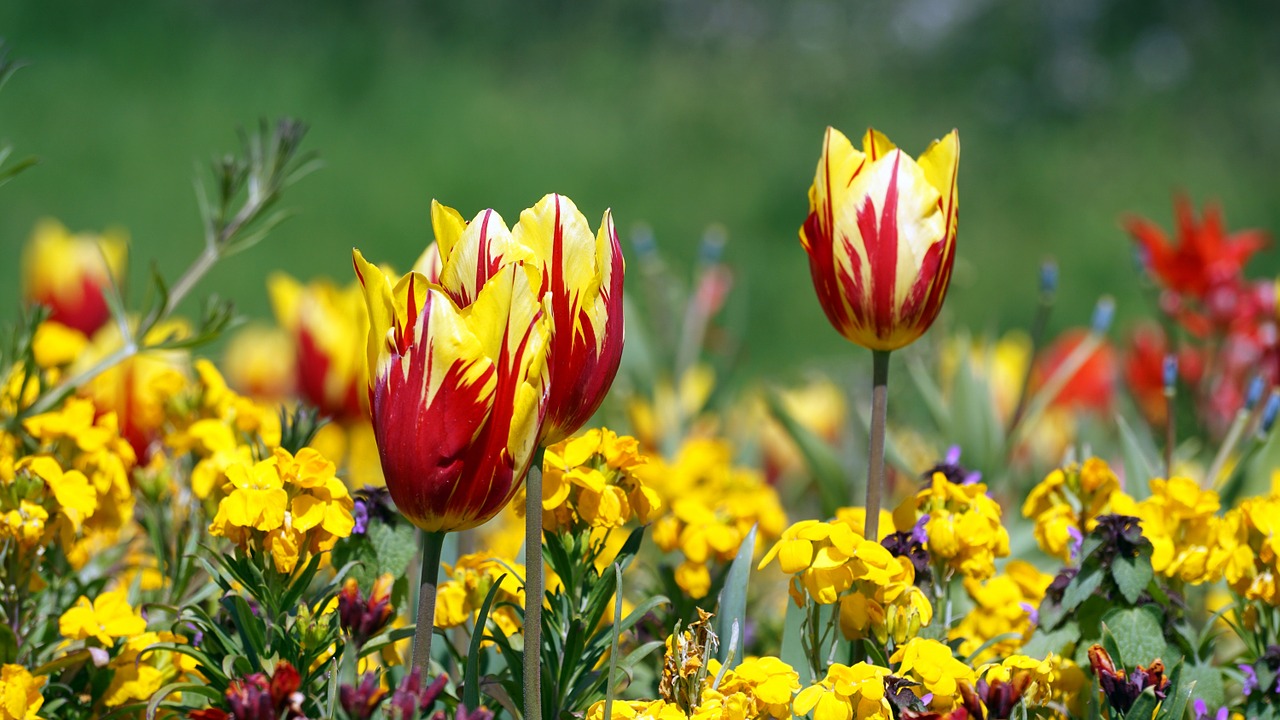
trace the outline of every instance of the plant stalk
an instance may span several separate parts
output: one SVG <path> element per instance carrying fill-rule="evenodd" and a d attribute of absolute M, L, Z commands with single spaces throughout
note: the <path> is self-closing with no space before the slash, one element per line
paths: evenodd
<path fill-rule="evenodd" d="M 422 536 L 421 569 L 419 581 L 418 611 L 413 650 L 412 668 L 419 671 L 421 677 L 425 679 L 429 669 L 431 646 L 434 628 L 434 617 L 442 547 L 445 536 L 444 531 L 430 532 L 423 531 Z"/>
<path fill-rule="evenodd" d="M 524 720 L 542 720 L 541 686 L 541 656 L 542 605 L 544 590 L 543 541 L 542 468 L 545 448 L 539 445 L 534 454 L 526 480 L 525 589 L 525 608 L 523 630 L 523 644 Z"/>
<path fill-rule="evenodd" d="M 886 417 L 887 413 L 887 385 L 890 351 L 873 350 L 873 387 L 868 458 L 868 472 L 866 490 L 864 538 L 877 542 L 882 490 L 885 483 L 885 467 L 884 458 Z"/>

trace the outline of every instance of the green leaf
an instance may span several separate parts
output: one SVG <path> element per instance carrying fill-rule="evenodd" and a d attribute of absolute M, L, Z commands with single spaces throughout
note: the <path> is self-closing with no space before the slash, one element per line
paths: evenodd
<path fill-rule="evenodd" d="M 182 682 L 184 683 L 173 683 L 159 689 L 151 698 L 147 706 L 146 716 L 148 720 L 154 720 L 160 706 L 166 698 L 175 693 L 189 693 L 203 696 L 215 701 L 220 701 L 223 697 L 218 691 L 206 685 L 199 683 Z"/>
<path fill-rule="evenodd" d="M 1150 551 L 1148 550 L 1133 558 L 1117 556 L 1113 561 L 1111 567 L 1111 575 L 1121 593 L 1129 603 L 1136 603 L 1151 581 L 1154 575 L 1150 559 Z"/>
<path fill-rule="evenodd" d="M 834 516 L 837 509 L 842 506 L 849 495 L 849 479 L 845 470 L 830 447 L 788 413 L 780 396 L 772 389 L 765 391 L 765 398 L 769 411 L 784 429 L 800 451 L 819 491 L 823 516 Z"/>
<path fill-rule="evenodd" d="M 485 634 L 485 630 L 493 601 L 506 575 L 504 572 L 494 582 L 480 608 L 471 637 L 466 664 L 464 679 L 462 703 L 469 709 L 479 708 L 480 704 L 480 680 L 479 667 L 481 642 Z"/>
<path fill-rule="evenodd" d="M 1222 671 L 1218 668 L 1208 664 L 1183 665 L 1183 675 L 1185 681 L 1194 683 L 1196 698 L 1204 701 L 1211 711 L 1226 705 L 1225 685 Z"/>
<path fill-rule="evenodd" d="M 719 598 L 716 630 L 721 642 L 718 653 L 721 662 L 731 669 L 737 666 L 743 656 L 742 648 L 737 648 L 732 661 L 727 661 L 730 652 L 729 641 L 732 634 L 732 628 L 736 625 L 740 630 L 745 627 L 748 584 L 753 563 L 757 526 L 753 526 L 742 542 L 735 558 L 729 569 Z"/>
<path fill-rule="evenodd" d="M 1077 607 L 1092 595 L 1102 582 L 1104 575 L 1103 571 L 1097 566 L 1091 566 L 1085 568 L 1071 580 L 1064 592 L 1061 604 L 1062 611 L 1069 612 Z"/>
<path fill-rule="evenodd" d="M 1166 700 L 1161 706 L 1159 716 L 1162 720 L 1184 720 L 1186 706 L 1196 688 L 1196 682 L 1187 680 L 1184 671 L 1186 667 L 1186 663 L 1177 663 L 1169 674 L 1170 685 Z"/>
<path fill-rule="evenodd" d="M 1169 648 L 1164 638 L 1162 622 L 1145 606 L 1136 608 L 1120 608 L 1114 609 L 1104 615 L 1102 623 L 1113 635 L 1120 653 L 1119 663 L 1130 668 L 1140 664 L 1145 666 L 1157 659 L 1163 659 L 1168 665 L 1176 658 L 1168 657 Z"/>
<path fill-rule="evenodd" d="M 1134 702 L 1129 711 L 1125 716 L 1125 720 L 1151 720 L 1153 717 L 1159 702 L 1155 695 L 1154 688 L 1149 687 L 1143 692 L 1142 692 Z"/>
<path fill-rule="evenodd" d="M 784 622 L 784 628 L 781 646 L 780 659 L 797 670 L 801 677 L 802 684 L 815 682 L 803 644 L 804 623 L 806 618 L 805 608 L 796 606 L 793 600 L 788 599 Z"/>
<path fill-rule="evenodd" d="M 403 576 L 417 552 L 417 544 L 415 540 L 416 528 L 406 523 L 401 523 L 394 527 L 386 523 L 371 523 L 368 534 L 377 560 L 377 575 L 390 574 L 395 577 Z"/>
<path fill-rule="evenodd" d="M 1159 476 L 1155 469 L 1161 465 L 1148 451 L 1149 444 L 1142 441 L 1122 415 L 1116 414 L 1115 419 L 1121 438 L 1121 447 L 1127 487 L 1135 490 L 1135 499 L 1141 499 L 1147 492 L 1147 480 Z"/>
<path fill-rule="evenodd" d="M 1074 624 L 1067 624 L 1060 628 L 1047 632 L 1040 629 L 1036 630 L 1020 652 L 1034 658 L 1043 659 L 1051 653 L 1062 654 L 1067 646 L 1080 639 L 1080 629 Z"/>
<path fill-rule="evenodd" d="M 18 650 L 17 639 L 12 629 L 7 624 L 0 624 L 0 664 L 8 664 L 13 663 L 17 656 Z"/>

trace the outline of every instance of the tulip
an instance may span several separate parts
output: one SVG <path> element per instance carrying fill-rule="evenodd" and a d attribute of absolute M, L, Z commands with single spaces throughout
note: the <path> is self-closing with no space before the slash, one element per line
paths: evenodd
<path fill-rule="evenodd" d="M 873 351 L 873 399 L 865 537 L 877 537 L 881 486 L 883 482 L 884 417 L 887 409 L 888 353 L 918 340 L 936 318 L 946 293 L 954 261 L 958 206 L 956 185 L 959 153 L 957 130 L 934 142 L 916 161 L 896 148 L 884 135 L 869 129 L 859 152 L 839 130 L 827 128 L 823 150 L 809 194 L 810 212 L 800 231 L 801 242 L 809 256 L 811 275 L 823 310 L 834 327 L 849 340 Z"/>
<path fill-rule="evenodd" d="M 293 337 L 298 390 L 303 399 L 331 418 L 343 420 L 362 416 L 361 398 L 365 393 L 365 362 L 364 341 L 369 331 L 362 290 L 356 283 L 344 288 L 326 280 L 318 280 L 305 284 L 284 273 L 273 273 L 268 280 L 268 289 L 277 322 Z"/>
<path fill-rule="evenodd" d="M 548 353 L 550 391 L 542 442 L 545 447 L 568 438 L 588 421 L 601 404 L 616 375 L 621 360 L 624 338 L 623 307 L 623 284 L 625 265 L 610 211 L 606 211 L 597 232 L 593 235 L 585 218 L 569 198 L 551 193 L 523 212 L 513 232 L 514 241 L 530 249 L 542 271 L 542 290 L 549 295 L 552 330 Z"/>
<path fill-rule="evenodd" d="M 840 131 L 828 127 L 823 152 L 810 193 L 810 213 L 799 234 L 809 258 L 811 274 L 822 307 L 835 328 L 849 340 L 872 350 L 893 351 L 918 339 L 937 317 L 946 293 L 954 260 L 958 203 L 955 183 L 960 149 L 956 130 L 934 143 L 916 161 L 893 146 L 885 136 L 871 129 L 866 133 L 860 153 Z"/>
<path fill-rule="evenodd" d="M 109 232 L 102 235 L 72 234 L 58 221 L 46 218 L 38 223 L 24 251 L 22 259 L 23 297 L 28 303 L 46 306 L 50 312 L 49 319 L 75 329 L 88 336 L 104 325 L 110 317 L 110 310 L 103 293 L 108 286 L 122 278 L 127 251 L 127 239 L 121 232 Z"/>
<path fill-rule="evenodd" d="M 353 263 L 364 293 L 370 324 L 367 347 L 369 408 L 388 490 L 399 511 L 425 532 L 414 666 L 426 669 L 443 533 L 478 527 L 503 508 L 520 487 L 532 463 L 546 407 L 548 322 L 538 290 L 536 268 L 519 261 L 505 228 L 497 214 L 487 210 L 466 227 L 455 214 L 432 209 L 448 226 L 436 228 L 440 257 L 445 258 L 438 286 L 420 272 L 409 272 L 393 286 L 385 274 L 354 250 Z"/>

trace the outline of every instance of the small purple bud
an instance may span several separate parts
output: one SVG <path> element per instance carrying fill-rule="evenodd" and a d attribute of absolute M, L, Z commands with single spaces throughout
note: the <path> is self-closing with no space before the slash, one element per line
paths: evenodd
<path fill-rule="evenodd" d="M 948 448 L 944 458 L 944 463 L 951 465 L 955 465 L 959 464 L 961 453 L 961 449 L 959 445 L 953 445 Z"/>
<path fill-rule="evenodd" d="M 1072 526 L 1068 528 L 1068 534 L 1071 539 L 1069 547 L 1071 560 L 1076 560 L 1081 552 L 1084 538 L 1081 532 L 1078 528 Z"/>
<path fill-rule="evenodd" d="M 1194 720 L 1207 720 L 1208 716 L 1208 711 L 1206 703 L 1203 699 L 1197 698 L 1193 704 Z"/>
<path fill-rule="evenodd" d="M 353 534 L 360 535 L 366 534 L 368 527 L 369 514 L 367 505 L 363 499 L 357 499 L 354 503 L 352 513 L 354 520 Z"/>
<path fill-rule="evenodd" d="M 930 519 L 930 514 L 923 514 L 912 528 L 911 536 L 913 541 L 921 545 L 927 544 L 928 536 L 925 528 Z"/>
<path fill-rule="evenodd" d="M 1032 625 L 1038 625 L 1038 609 L 1029 603 L 1025 602 L 1021 602 L 1019 605 L 1028 615 L 1029 620 Z"/>
<path fill-rule="evenodd" d="M 1238 667 L 1244 677 L 1242 685 L 1242 692 L 1246 697 L 1259 688 L 1259 681 L 1256 673 L 1254 669 L 1251 665 L 1241 664 Z"/>

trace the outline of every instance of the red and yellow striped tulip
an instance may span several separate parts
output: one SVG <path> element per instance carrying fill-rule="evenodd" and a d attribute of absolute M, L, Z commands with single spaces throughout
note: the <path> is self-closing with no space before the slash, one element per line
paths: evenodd
<path fill-rule="evenodd" d="M 323 278 L 304 284 L 284 273 L 273 273 L 268 280 L 268 289 L 277 322 L 293 337 L 297 387 L 302 398 L 331 418 L 342 420 L 363 417 L 362 398 L 366 384 L 366 357 L 364 343 L 369 331 L 363 291 L 355 281 L 345 288 Z"/>
<path fill-rule="evenodd" d="M 451 223 L 445 232 L 436 231 L 443 264 L 440 284 L 431 283 L 423 273 L 411 272 L 395 283 L 357 251 L 353 252 L 354 267 L 364 292 L 370 325 L 367 347 L 369 407 L 388 489 L 400 512 L 428 533 L 463 530 L 481 525 L 503 508 L 521 486 L 538 442 L 547 400 L 546 352 L 550 329 L 538 288 L 537 269 L 501 252 L 505 227 L 495 212 L 485 211 L 470 225 L 438 208 L 432 213 Z"/>
<path fill-rule="evenodd" d="M 113 280 L 117 282 L 122 278 L 127 252 L 127 237 L 119 231 L 110 231 L 101 235 L 86 233 L 72 234 L 58 220 L 44 219 L 38 223 L 23 253 L 22 262 L 23 297 L 28 303 L 44 305 L 50 309 L 50 320 L 75 329 L 89 336 L 104 325 L 111 316 L 103 291 Z"/>
<path fill-rule="evenodd" d="M 810 196 L 810 213 L 800 232 L 800 239 L 809 256 L 811 275 L 822 307 L 834 327 L 849 340 L 872 350 L 890 351 L 906 346 L 920 337 L 936 319 L 947 290 L 955 256 L 958 204 L 956 184 L 959 154 L 957 130 L 934 142 L 916 161 L 895 147 L 885 136 L 871 129 L 865 134 L 861 152 L 839 131 L 828 127 Z"/>
<path fill-rule="evenodd" d="M 548 355 L 550 397 L 543 432 L 545 446 L 564 440 L 583 426 L 600 406 L 618 371 L 624 343 L 623 300 L 624 259 L 610 212 L 606 210 L 597 233 L 592 233 L 587 221 L 569 198 L 553 193 L 523 212 L 513 232 L 514 239 L 531 250 L 542 271 L 542 289 L 549 297 L 552 331 Z"/>

